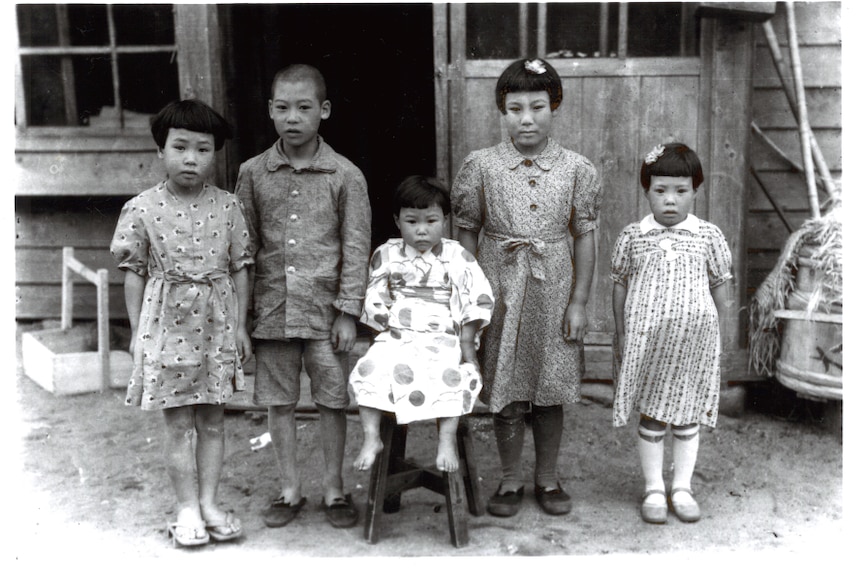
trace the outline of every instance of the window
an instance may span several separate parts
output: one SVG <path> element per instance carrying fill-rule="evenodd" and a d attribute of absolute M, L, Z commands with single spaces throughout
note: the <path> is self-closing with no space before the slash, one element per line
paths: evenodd
<path fill-rule="evenodd" d="M 148 126 L 149 117 L 167 103 L 179 97 L 179 87 L 174 28 L 174 14 L 172 5 L 108 5 L 84 4 L 50 5 L 19 4 L 16 8 L 19 46 L 19 79 L 16 109 L 16 124 L 21 127 L 80 127 L 120 129 Z"/>
<path fill-rule="evenodd" d="M 538 54 L 548 58 L 607 58 L 693 56 L 697 54 L 695 10 L 698 4 L 681 2 L 671 3 L 592 3 L 474 3 L 466 5 L 467 58 L 472 59 L 511 59 Z"/>

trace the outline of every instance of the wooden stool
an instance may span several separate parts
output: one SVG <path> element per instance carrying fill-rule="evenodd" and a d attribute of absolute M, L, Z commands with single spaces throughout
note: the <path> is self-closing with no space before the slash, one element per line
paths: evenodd
<path fill-rule="evenodd" d="M 468 543 L 467 525 L 463 502 L 465 495 L 469 512 L 476 517 L 483 513 L 478 477 L 474 463 L 472 442 L 469 425 L 461 417 L 457 430 L 457 444 L 460 462 L 458 472 L 450 473 L 420 466 L 405 460 L 407 425 L 398 425 L 392 415 L 384 414 L 381 421 L 381 439 L 384 447 L 372 467 L 365 521 L 365 538 L 370 543 L 376 543 L 379 538 L 380 519 L 384 513 L 394 513 L 400 510 L 402 492 L 413 488 L 424 487 L 445 496 L 451 543 L 456 547 L 462 547 Z"/>

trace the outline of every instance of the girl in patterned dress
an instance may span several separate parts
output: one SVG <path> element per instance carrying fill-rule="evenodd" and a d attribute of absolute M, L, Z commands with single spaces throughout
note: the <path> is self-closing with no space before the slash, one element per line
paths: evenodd
<path fill-rule="evenodd" d="M 124 205 L 111 244 L 111 253 L 125 274 L 125 297 L 132 333 L 133 368 L 125 404 L 163 412 L 166 428 L 165 460 L 178 502 L 178 518 L 167 526 L 174 545 L 189 546 L 234 539 L 243 534 L 240 520 L 217 505 L 216 496 L 224 457 L 224 405 L 243 384 L 242 361 L 251 355 L 251 344 L 246 329 L 246 315 L 247 281 L 246 266 L 253 262 L 247 249 L 248 232 L 236 197 L 204 182 L 215 164 L 215 153 L 230 135 L 230 128 L 222 117 L 206 105 L 192 99 L 169 104 L 152 119 L 152 133 L 167 172 L 166 180 L 132 198 Z"/>
<path fill-rule="evenodd" d="M 594 238 L 601 199 L 599 180 L 593 164 L 583 156 L 564 148 L 549 136 L 563 94 L 561 81 L 553 67 L 543 60 L 518 60 L 505 69 L 496 84 L 496 99 L 508 137 L 498 145 L 468 154 L 453 183 L 453 206 L 461 244 L 476 255 L 491 284 L 496 298 L 494 317 L 483 338 L 481 353 L 485 386 L 480 397 L 494 414 L 494 428 L 502 469 L 502 481 L 488 503 L 488 512 L 498 516 L 513 516 L 519 509 L 524 495 L 521 461 L 527 414 L 530 410 L 536 457 L 534 485 L 538 505 L 549 514 L 565 514 L 571 510 L 571 499 L 561 486 L 556 469 L 563 430 L 563 405 L 578 402 L 583 365 L 583 339 L 587 329 L 586 306 L 595 265 Z"/>
<path fill-rule="evenodd" d="M 400 184 L 394 196 L 393 213 L 402 238 L 389 240 L 374 251 L 370 264 L 368 284 L 361 321 L 380 333 L 364 357 L 359 360 L 349 378 L 359 408 L 364 435 L 363 446 L 354 463 L 356 470 L 370 469 L 382 447 L 379 428 L 382 412 L 394 412 L 398 424 L 419 420 L 437 419 L 439 423 L 436 467 L 443 471 L 456 471 L 459 466 L 456 438 L 459 417 L 471 412 L 482 385 L 476 355 L 477 336 L 489 322 L 494 304 L 491 288 L 474 257 L 457 242 L 443 237 L 450 210 L 448 190 L 437 180 L 420 176 L 410 176 Z"/>
<path fill-rule="evenodd" d="M 699 520 L 700 511 L 691 491 L 691 480 L 697 457 L 700 425 L 715 426 L 718 413 L 720 377 L 720 353 L 719 312 L 725 311 L 727 282 L 731 277 L 730 251 L 721 230 L 689 213 L 704 177 L 698 155 L 684 144 L 675 142 L 653 148 L 641 165 L 640 179 L 652 213 L 639 222 L 628 225 L 620 234 L 613 251 L 611 275 L 614 282 L 613 303 L 618 348 L 623 355 L 616 379 L 613 425 L 624 426 L 635 408 L 640 414 L 638 429 L 638 450 L 645 481 L 645 491 L 641 505 L 642 518 L 649 523 L 665 523 L 669 504 L 680 520 L 691 522 Z M 673 436 L 673 480 L 669 497 L 663 479 L 663 442 L 668 422 Z"/>

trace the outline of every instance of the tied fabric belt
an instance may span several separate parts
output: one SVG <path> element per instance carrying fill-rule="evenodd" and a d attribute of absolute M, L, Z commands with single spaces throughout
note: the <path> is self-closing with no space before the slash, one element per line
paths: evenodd
<path fill-rule="evenodd" d="M 557 243 L 566 239 L 565 235 L 544 240 L 540 238 L 522 238 L 506 236 L 486 232 L 484 236 L 500 243 L 503 248 L 507 253 L 506 264 L 514 264 L 521 253 L 525 253 L 526 255 L 531 274 L 534 279 L 541 281 L 545 281 L 545 275 L 544 254 L 547 243 Z"/>
<path fill-rule="evenodd" d="M 172 270 L 162 271 L 156 270 L 151 273 L 152 277 L 164 280 L 166 289 L 172 284 L 204 284 L 210 286 L 210 306 L 213 311 L 226 312 L 227 307 L 222 295 L 222 291 L 214 284 L 214 280 L 230 277 L 226 270 L 217 270 L 188 274 Z M 202 290 L 197 290 L 196 296 L 178 302 L 177 309 L 183 318 L 188 314 Z"/>

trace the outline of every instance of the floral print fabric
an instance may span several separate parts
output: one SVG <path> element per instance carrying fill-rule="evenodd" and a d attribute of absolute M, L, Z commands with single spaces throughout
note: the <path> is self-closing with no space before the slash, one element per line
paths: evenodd
<path fill-rule="evenodd" d="M 248 234 L 238 201 L 233 194 L 206 184 L 199 195 L 191 201 L 174 197 L 163 183 L 129 200 L 123 207 L 111 245 L 111 252 L 121 269 L 147 277 L 133 360 L 133 369 L 127 391 L 126 404 L 153 410 L 196 404 L 222 404 L 230 398 L 234 390 L 244 389 L 243 372 L 235 342 L 238 304 L 231 273 L 253 262 L 248 250 Z"/>
<path fill-rule="evenodd" d="M 580 381 L 583 370 L 583 344 L 564 340 L 563 334 L 564 317 L 572 287 L 574 266 L 571 238 L 596 229 L 601 200 L 601 191 L 597 173 L 591 162 L 581 155 L 566 149 L 551 139 L 543 152 L 533 159 L 523 157 L 510 141 L 469 154 L 454 181 L 452 189 L 453 209 L 458 227 L 477 232 L 483 229 L 478 252 L 479 263 L 487 275 L 496 298 L 494 319 L 483 337 L 482 364 L 485 384 L 481 397 L 493 412 L 498 412 L 512 402 L 525 401 L 544 406 L 578 402 L 580 398 Z"/>
<path fill-rule="evenodd" d="M 625 426 L 633 410 L 659 421 L 679 425 L 698 423 L 714 427 L 717 421 L 720 383 L 720 340 L 718 315 L 710 290 L 731 278 L 731 256 L 726 240 L 717 226 L 689 215 L 687 220 L 671 228 L 662 227 L 649 216 L 642 222 L 628 225 L 620 234 L 613 251 L 611 273 L 613 281 L 626 285 L 625 320 L 626 339 L 616 386 L 613 422 L 615 426 Z"/>

